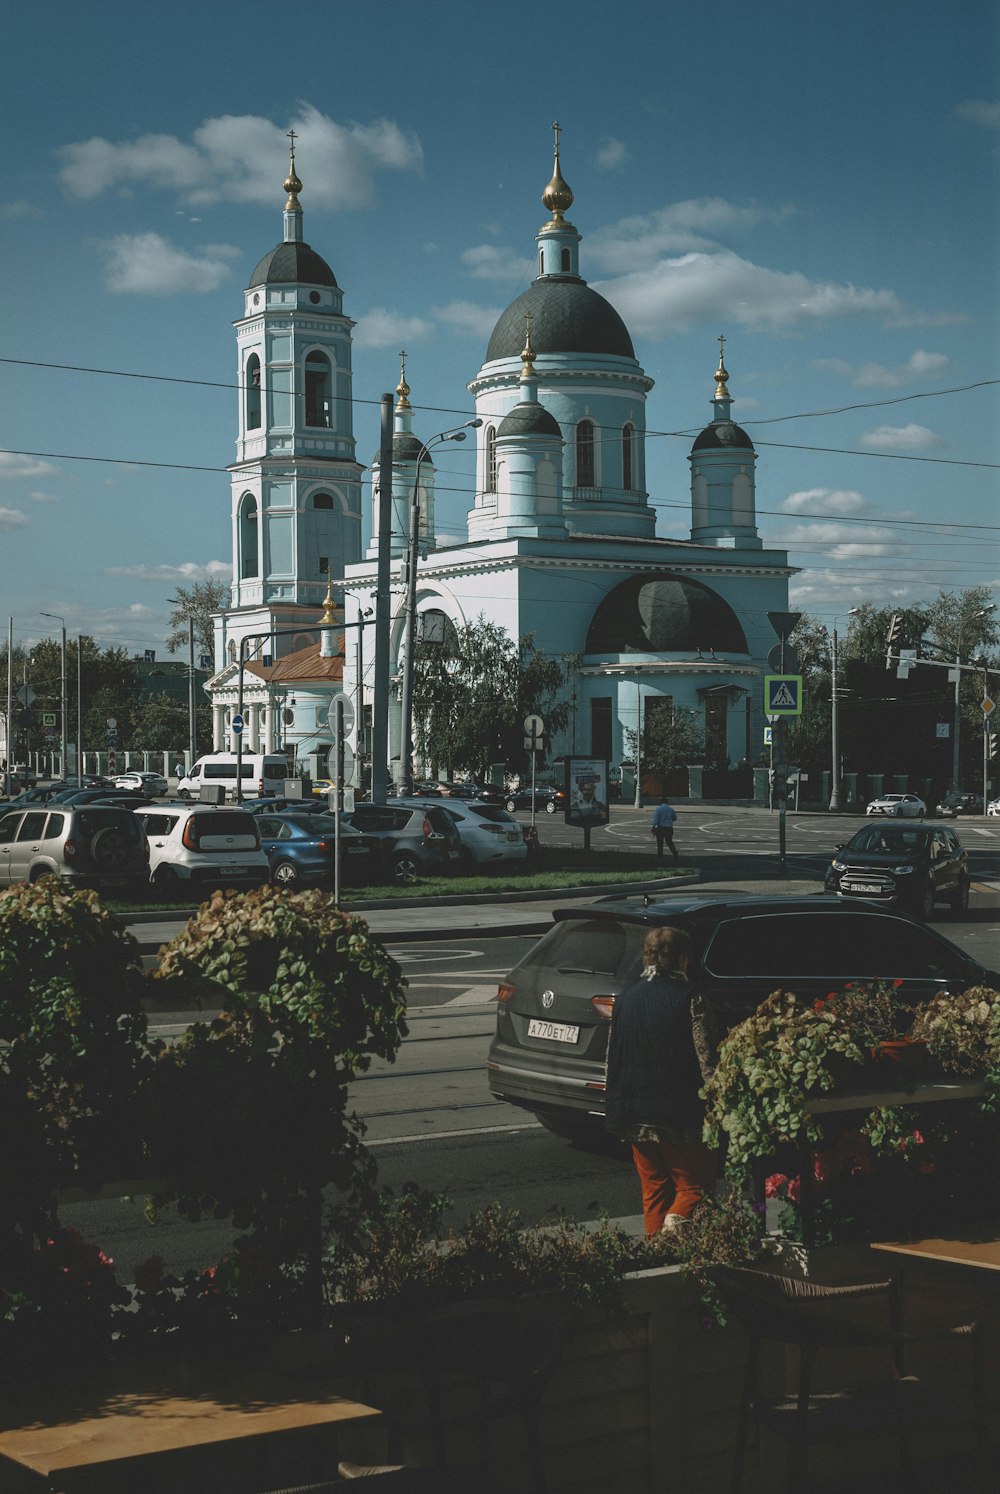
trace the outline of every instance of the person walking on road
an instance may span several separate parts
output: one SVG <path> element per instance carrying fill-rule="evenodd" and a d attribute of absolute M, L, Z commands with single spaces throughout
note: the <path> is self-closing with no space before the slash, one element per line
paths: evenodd
<path fill-rule="evenodd" d="M 612 1012 L 606 1075 L 606 1121 L 609 1129 L 630 1144 L 641 1187 L 646 1236 L 679 1230 L 715 1186 L 715 1154 L 700 1140 L 704 1114 L 699 1092 L 703 1079 L 693 1033 L 692 992 L 687 980 L 689 938 L 680 928 L 660 927 L 649 931 L 643 945 L 644 973 L 617 995 Z"/>
<path fill-rule="evenodd" d="M 656 839 L 658 859 L 663 859 L 664 843 L 668 846 L 675 861 L 679 859 L 678 852 L 673 841 L 674 827 L 677 817 L 675 811 L 664 795 L 653 814 L 651 829 Z"/>

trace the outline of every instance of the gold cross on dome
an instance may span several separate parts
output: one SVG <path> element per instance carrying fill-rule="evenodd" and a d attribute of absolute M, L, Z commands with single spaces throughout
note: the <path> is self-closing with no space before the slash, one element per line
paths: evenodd
<path fill-rule="evenodd" d="M 286 133 L 291 142 L 291 152 L 293 159 L 294 157 L 295 141 L 297 137 L 296 133 L 293 129 Z"/>
<path fill-rule="evenodd" d="M 718 339 L 720 346 L 720 364 L 723 360 L 724 354 L 724 344 L 726 340 L 724 335 L 720 334 Z"/>
<path fill-rule="evenodd" d="M 559 138 L 562 128 L 556 120 L 552 126 L 554 133 L 554 144 L 555 154 L 559 155 Z"/>

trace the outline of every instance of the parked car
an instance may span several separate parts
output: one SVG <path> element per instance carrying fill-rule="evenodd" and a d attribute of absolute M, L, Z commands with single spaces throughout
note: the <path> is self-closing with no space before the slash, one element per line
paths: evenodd
<path fill-rule="evenodd" d="M 956 818 L 960 814 L 983 814 L 983 800 L 982 796 L 973 792 L 948 790 L 935 810 L 937 814 Z"/>
<path fill-rule="evenodd" d="M 104 787 L 81 788 L 77 786 L 65 787 L 50 795 L 48 803 L 71 803 L 78 804 L 102 802 L 120 802 L 127 792 L 111 784 Z"/>
<path fill-rule="evenodd" d="M 549 814 L 564 811 L 566 803 L 566 796 L 564 790 L 552 784 L 536 784 L 534 797 L 536 811 L 543 810 Z M 513 791 L 508 792 L 505 801 L 506 809 L 512 813 L 518 809 L 532 809 L 532 794 L 530 784 Z"/>
<path fill-rule="evenodd" d="M 2 805 L 3 809 L 33 805 L 44 804 L 51 798 L 52 788 L 35 786 L 21 792 Z"/>
<path fill-rule="evenodd" d="M 480 798 L 483 792 L 482 787 L 474 782 L 440 781 L 435 785 L 440 795 L 447 798 L 474 799 Z"/>
<path fill-rule="evenodd" d="M 667 925 L 685 929 L 691 940 L 690 980 L 707 1002 L 720 1035 L 749 1015 L 776 988 L 815 1000 L 845 982 L 879 977 L 900 981 L 903 1000 L 923 1001 L 940 991 L 984 984 L 1000 990 L 1000 973 L 989 970 L 933 930 L 899 912 L 822 896 L 714 896 L 691 892 L 650 901 L 642 896 L 608 897 L 586 906 L 557 909 L 554 925 L 499 984 L 495 1033 L 487 1057 L 488 1083 L 494 1097 L 532 1112 L 556 1134 L 580 1138 L 603 1136 L 604 1068 L 610 1015 L 617 992 L 640 974 L 642 943 L 650 927 Z"/>
<path fill-rule="evenodd" d="M 915 794 L 905 794 L 887 794 L 880 796 L 869 803 L 866 810 L 867 815 L 884 815 L 898 817 L 923 818 L 926 814 L 926 803 Z"/>
<path fill-rule="evenodd" d="M 994 817 L 1000 815 L 1000 796 L 990 801 L 986 809 L 987 816 Z"/>
<path fill-rule="evenodd" d="M 886 906 L 901 907 L 922 918 L 930 918 L 936 901 L 947 900 L 957 914 L 967 910 L 969 901 L 968 856 L 953 828 L 925 824 L 917 826 L 864 826 L 845 844 L 838 847 L 825 879 L 825 890 L 844 897 L 872 899 Z"/>
<path fill-rule="evenodd" d="M 229 808 L 210 805 L 181 805 L 138 808 L 133 811 L 149 843 L 149 880 L 160 893 L 173 899 L 188 889 L 198 898 L 201 892 L 220 887 L 249 888 L 270 881 L 270 864 L 262 848 L 256 819 L 239 808 Z"/>
<path fill-rule="evenodd" d="M 129 771 L 118 776 L 114 781 L 114 786 L 120 789 L 142 793 L 154 798 L 166 794 L 168 790 L 168 781 L 162 774 L 150 771 Z"/>
<path fill-rule="evenodd" d="M 324 800 L 311 797 L 301 799 L 271 798 L 244 801 L 241 808 L 252 815 L 297 814 L 329 814 L 329 804 Z"/>
<path fill-rule="evenodd" d="M 496 862 L 522 861 L 527 857 L 528 851 L 520 823 L 501 806 L 462 800 L 456 798 L 445 801 L 440 808 L 456 826 L 461 844 L 462 858 L 466 865 L 478 865 Z"/>
<path fill-rule="evenodd" d="M 433 874 L 455 869 L 461 862 L 461 841 L 455 824 L 441 806 L 428 804 L 412 805 L 394 802 L 382 805 L 368 803 L 359 805 L 349 814 L 341 815 L 342 820 L 364 834 L 376 836 L 382 843 L 386 865 L 394 881 L 407 882 L 422 874 Z"/>
<path fill-rule="evenodd" d="M 308 813 L 297 815 L 290 812 L 279 815 L 255 815 L 263 849 L 268 859 L 271 879 L 275 885 L 293 889 L 305 884 L 333 885 L 336 836 L 336 825 L 334 816 Z M 383 880 L 384 864 L 382 845 L 375 836 L 363 834 L 340 818 L 341 879 L 343 883 L 356 885 L 377 883 Z"/>
<path fill-rule="evenodd" d="M 55 875 L 68 884 L 105 891 L 144 883 L 148 874 L 148 850 L 144 834 L 130 810 L 102 804 L 80 806 L 66 804 L 8 809 L 0 815 L 0 886 L 23 881 L 32 882 L 46 875 Z"/>

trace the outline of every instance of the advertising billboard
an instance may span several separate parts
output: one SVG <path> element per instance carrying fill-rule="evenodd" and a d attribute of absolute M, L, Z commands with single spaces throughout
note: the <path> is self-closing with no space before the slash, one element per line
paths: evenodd
<path fill-rule="evenodd" d="M 608 824 L 609 819 L 608 796 L 608 760 L 602 759 L 571 757 L 566 761 L 566 802 L 565 819 L 567 824 L 586 828 Z"/>

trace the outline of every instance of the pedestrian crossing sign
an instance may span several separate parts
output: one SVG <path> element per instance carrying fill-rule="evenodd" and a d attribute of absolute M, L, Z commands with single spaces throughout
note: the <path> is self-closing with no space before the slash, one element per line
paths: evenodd
<path fill-rule="evenodd" d="M 803 706 L 802 675 L 786 675 L 767 675 L 764 679 L 765 692 L 764 701 L 764 711 L 766 715 L 779 716 L 797 716 L 802 714 Z"/>

